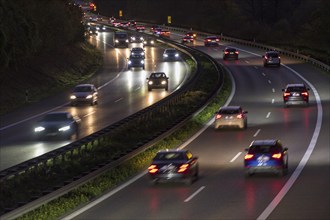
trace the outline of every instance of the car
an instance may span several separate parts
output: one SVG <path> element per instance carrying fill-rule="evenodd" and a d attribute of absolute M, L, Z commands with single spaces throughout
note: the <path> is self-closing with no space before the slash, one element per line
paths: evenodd
<path fill-rule="evenodd" d="M 215 111 L 215 116 L 214 129 L 216 130 L 220 128 L 229 127 L 237 127 L 241 129 L 246 129 L 247 127 L 247 115 L 248 111 L 243 110 L 241 106 L 222 106 L 216 113 Z"/>
<path fill-rule="evenodd" d="M 143 25 L 136 25 L 135 28 L 136 31 L 143 31 L 141 32 L 145 31 L 145 26 Z"/>
<path fill-rule="evenodd" d="M 150 37 L 146 37 L 145 39 L 144 37 L 143 45 L 146 46 L 155 46 L 156 41 L 155 40 L 154 38 Z"/>
<path fill-rule="evenodd" d="M 155 29 L 159 29 L 161 27 L 157 25 L 152 25 L 150 28 L 150 32 L 154 33 Z"/>
<path fill-rule="evenodd" d="M 151 75 L 147 78 L 148 91 L 150 91 L 155 88 L 164 88 L 167 92 L 168 90 L 168 79 L 169 79 L 164 72 L 154 72 L 150 74 Z"/>
<path fill-rule="evenodd" d="M 223 60 L 226 60 L 230 58 L 235 58 L 233 59 L 238 60 L 239 54 L 238 50 L 236 48 L 230 47 L 226 47 L 223 51 Z"/>
<path fill-rule="evenodd" d="M 120 27 L 121 23 L 117 21 L 113 21 L 111 24 L 115 27 Z"/>
<path fill-rule="evenodd" d="M 205 38 L 204 41 L 204 46 L 219 46 L 220 38 L 216 36 L 209 36 Z"/>
<path fill-rule="evenodd" d="M 100 16 L 97 16 L 97 21 L 103 21 L 103 20 L 102 16 L 98 15 Z"/>
<path fill-rule="evenodd" d="M 121 22 L 120 25 L 120 27 L 125 28 L 123 29 L 128 29 L 129 25 L 130 27 L 130 22 Z"/>
<path fill-rule="evenodd" d="M 128 48 L 129 44 L 129 37 L 127 32 L 117 31 L 119 32 L 115 32 L 114 37 L 114 46 L 117 47 L 122 46 Z"/>
<path fill-rule="evenodd" d="M 96 24 L 96 29 L 100 32 L 106 31 L 107 29 L 107 27 L 105 25 L 99 24 L 97 26 Z"/>
<path fill-rule="evenodd" d="M 130 55 L 130 57 L 128 59 L 128 67 L 129 71 L 132 67 L 142 67 L 143 71 L 145 68 L 145 64 L 144 55 Z"/>
<path fill-rule="evenodd" d="M 163 53 L 163 60 L 168 61 L 174 60 L 178 60 L 180 57 L 179 53 L 178 52 L 175 48 L 167 48 L 169 49 L 165 49 Z"/>
<path fill-rule="evenodd" d="M 144 41 L 144 37 L 139 35 L 131 35 L 130 40 L 131 43 L 143 43 Z"/>
<path fill-rule="evenodd" d="M 281 59 L 278 52 L 276 51 L 270 51 L 266 52 L 263 56 L 262 54 L 264 68 L 265 67 L 273 65 L 280 67 L 281 63 Z"/>
<path fill-rule="evenodd" d="M 162 30 L 162 28 L 158 27 L 153 29 L 153 34 L 156 35 L 160 35 L 160 34 Z"/>
<path fill-rule="evenodd" d="M 183 181 L 187 184 L 191 184 L 198 179 L 199 174 L 199 170 L 198 157 L 194 156 L 189 150 L 183 149 L 173 149 L 171 150 L 162 150 L 158 152 L 152 160 L 151 164 L 148 168 L 148 174 L 151 180 L 151 184 L 155 184 L 162 181 Z"/>
<path fill-rule="evenodd" d="M 116 20 L 116 18 L 114 17 L 110 17 L 108 21 L 108 23 L 114 23 Z"/>
<path fill-rule="evenodd" d="M 92 84 L 80 84 L 76 86 L 75 87 L 71 95 L 70 96 L 71 105 L 76 105 L 79 103 L 87 103 L 91 105 L 97 104 L 98 102 L 98 91 L 96 87 Z"/>
<path fill-rule="evenodd" d="M 309 92 L 310 88 L 306 87 L 306 85 L 302 83 L 297 83 L 295 84 L 287 84 L 285 89 L 282 89 L 283 93 L 283 99 L 285 106 L 287 106 L 297 104 L 303 104 L 308 105 L 309 103 Z"/>
<path fill-rule="evenodd" d="M 133 55 L 143 56 L 141 57 L 145 58 L 145 50 L 141 47 L 133 47 L 132 49 L 131 47 L 130 55 L 131 55 L 135 56 Z"/>
<path fill-rule="evenodd" d="M 171 32 L 168 30 L 166 30 L 162 29 L 159 34 L 159 37 L 166 38 L 170 38 L 170 36 Z"/>
<path fill-rule="evenodd" d="M 188 32 L 184 34 L 186 35 L 185 36 L 189 37 L 193 37 L 195 40 L 197 38 L 197 34 L 194 32 Z"/>
<path fill-rule="evenodd" d="M 282 176 L 288 172 L 288 148 L 283 146 L 280 140 L 274 139 L 270 139 L 268 140 L 256 140 L 252 141 L 249 147 L 245 149 L 246 153 L 244 157 L 244 164 L 245 174 L 247 177 L 252 175 L 258 172 L 272 172 L 276 173 L 281 176 Z"/>
<path fill-rule="evenodd" d="M 87 30 L 87 34 L 90 36 L 94 35 L 98 35 L 98 31 L 96 26 L 92 25 L 88 27 Z"/>
<path fill-rule="evenodd" d="M 129 20 L 130 27 L 131 26 L 136 26 L 137 24 L 138 23 L 134 20 Z"/>
<path fill-rule="evenodd" d="M 183 44 L 188 43 L 193 43 L 194 41 L 194 37 L 192 36 L 185 36 L 182 38 L 182 42 Z"/>
<path fill-rule="evenodd" d="M 81 121 L 81 120 L 78 116 L 74 116 L 69 112 L 65 111 L 61 111 L 59 112 L 54 112 L 48 113 L 39 121 L 38 121 L 34 127 L 34 133 L 38 139 L 41 139 L 49 137 L 54 137 L 71 138 L 72 135 L 77 134 L 78 136 L 79 130 L 79 125 Z"/>

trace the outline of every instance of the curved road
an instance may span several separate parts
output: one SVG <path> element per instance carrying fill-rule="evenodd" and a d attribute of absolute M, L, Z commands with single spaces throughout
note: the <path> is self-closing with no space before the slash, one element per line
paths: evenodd
<path fill-rule="evenodd" d="M 145 172 L 64 219 L 160 219 L 294 219 L 329 219 L 329 194 L 329 166 L 330 162 L 329 143 L 330 106 L 329 75 L 310 65 L 282 56 L 283 65 L 279 68 L 266 68 L 262 66 L 261 57 L 264 51 L 232 44 L 240 50 L 240 59 L 236 61 L 222 61 L 222 54 L 223 46 L 206 48 L 199 42 L 195 46 L 199 49 L 209 54 L 225 65 L 229 69 L 234 80 L 235 91 L 228 105 L 240 105 L 248 111 L 248 129 L 243 131 L 234 130 L 214 131 L 212 125 L 206 127 L 195 137 L 182 147 L 186 147 L 199 157 L 200 167 L 200 179 L 190 186 L 176 183 L 159 184 L 155 186 L 149 186 Z M 244 149 L 255 139 L 280 139 L 284 145 L 289 148 L 289 173 L 283 177 L 279 177 L 269 174 L 259 174 L 248 178 L 244 177 L 243 165 Z M 283 108 L 281 89 L 289 83 L 305 82 L 311 88 L 310 97 L 310 106 Z M 173 39 L 180 39 L 181 35 L 174 35 Z"/>
<path fill-rule="evenodd" d="M 90 39 L 91 43 L 104 52 L 104 67 L 89 81 L 99 87 L 99 104 L 96 106 L 86 106 L 70 107 L 68 100 L 70 91 L 64 92 L 39 103 L 27 107 L 1 117 L 0 134 L 0 171 L 4 169 L 33 158 L 65 145 L 78 138 L 73 136 L 72 140 L 62 140 L 40 141 L 35 140 L 33 134 L 33 126 L 35 122 L 41 118 L 44 113 L 51 111 L 68 111 L 82 119 L 82 123 L 80 127 L 80 138 L 95 132 L 152 104 L 165 97 L 180 86 L 185 80 L 190 71 L 188 66 L 183 62 L 178 61 L 174 62 L 162 62 L 163 47 L 146 47 L 146 70 L 138 69 L 127 70 L 127 66 L 126 59 L 129 55 L 129 49 L 121 48 L 112 48 L 113 32 L 102 32 Z M 169 91 L 155 89 L 150 92 L 147 91 L 146 83 L 146 79 L 152 71 L 164 71 L 169 77 Z M 130 47 L 139 46 L 131 43 Z"/>

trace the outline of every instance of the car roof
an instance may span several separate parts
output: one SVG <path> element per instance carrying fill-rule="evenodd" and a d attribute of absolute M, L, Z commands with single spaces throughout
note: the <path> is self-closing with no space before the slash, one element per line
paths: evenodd
<path fill-rule="evenodd" d="M 165 74 L 166 76 L 165 72 L 153 72 L 149 75 L 156 74 Z"/>
<path fill-rule="evenodd" d="M 185 153 L 189 150 L 183 149 L 164 149 L 166 150 L 161 150 L 156 153 L 181 153 L 179 152 L 184 153 Z"/>
<path fill-rule="evenodd" d="M 286 88 L 287 87 L 305 87 L 305 84 L 301 83 L 296 83 L 294 84 L 287 84 Z"/>
<path fill-rule="evenodd" d="M 74 87 L 90 87 L 95 85 L 92 84 L 80 84 L 76 86 Z"/>
<path fill-rule="evenodd" d="M 165 51 L 176 51 L 176 49 L 174 48 L 169 48 L 165 49 Z"/>
<path fill-rule="evenodd" d="M 272 139 L 268 139 L 264 140 L 256 140 L 252 141 L 251 145 L 249 146 L 264 145 L 274 145 L 276 144 L 278 140 Z"/>
<path fill-rule="evenodd" d="M 205 38 L 219 38 L 216 36 L 208 36 Z"/>
<path fill-rule="evenodd" d="M 222 110 L 227 109 L 230 110 L 228 109 L 232 110 L 231 109 L 235 110 L 233 109 L 238 109 L 242 107 L 240 106 L 224 106 L 220 108 Z"/>
<path fill-rule="evenodd" d="M 266 54 L 278 54 L 280 52 L 276 51 L 267 51 Z"/>
<path fill-rule="evenodd" d="M 145 50 L 141 47 L 133 47 L 135 48 L 131 48 L 131 50 Z"/>

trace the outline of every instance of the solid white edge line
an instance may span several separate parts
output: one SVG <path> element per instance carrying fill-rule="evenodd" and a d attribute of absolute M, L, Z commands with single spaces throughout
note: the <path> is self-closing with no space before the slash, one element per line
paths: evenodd
<path fill-rule="evenodd" d="M 199 189 L 186 199 L 185 198 L 184 202 L 188 202 L 199 193 L 206 187 L 204 186 L 200 187 Z"/>
<path fill-rule="evenodd" d="M 120 185 L 113 190 L 88 204 L 85 206 L 65 217 L 60 220 L 68 220 L 73 218 L 77 216 L 91 208 L 101 202 L 107 199 L 116 193 L 128 186 L 134 182 L 139 179 L 146 174 L 147 174 L 147 171 L 143 172 L 126 182 Z"/>
<path fill-rule="evenodd" d="M 124 99 L 122 98 L 118 98 L 120 99 L 115 100 L 115 102 L 118 102 Z"/>
<path fill-rule="evenodd" d="M 271 80 L 268 80 L 268 83 L 271 84 Z"/>
<path fill-rule="evenodd" d="M 231 163 L 235 161 L 242 153 L 243 152 L 239 152 L 234 156 L 235 157 L 230 160 Z"/>
<path fill-rule="evenodd" d="M 291 68 L 283 64 L 281 64 L 285 67 L 290 70 L 307 83 L 312 90 L 315 96 L 317 105 L 317 120 L 315 129 L 310 143 L 302 159 L 298 165 L 293 173 L 280 191 L 272 201 L 261 214 L 257 219 L 258 220 L 264 220 L 268 218 L 269 216 L 281 201 L 293 185 L 297 179 L 307 163 L 316 145 L 320 131 L 321 130 L 323 113 L 321 101 L 320 97 L 316 89 L 307 79 L 302 76 L 297 72 Z"/>

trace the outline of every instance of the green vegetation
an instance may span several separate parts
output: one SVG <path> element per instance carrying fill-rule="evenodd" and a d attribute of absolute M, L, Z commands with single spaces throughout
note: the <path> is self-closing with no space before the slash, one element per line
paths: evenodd
<path fill-rule="evenodd" d="M 0 0 L 0 79 L 1 83 L 0 110 L 0 114 L 2 115 L 24 105 L 27 105 L 59 92 L 89 78 L 99 67 L 103 61 L 101 52 L 97 51 L 95 47 L 85 42 L 83 25 L 81 23 L 81 11 L 77 8 L 66 5 L 66 1 L 52 0 L 46 1 L 28 0 L 30 1 L 20 0 L 10 1 Z"/>

